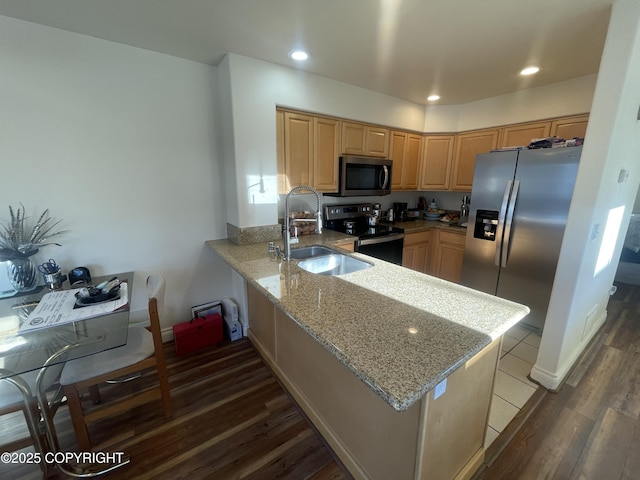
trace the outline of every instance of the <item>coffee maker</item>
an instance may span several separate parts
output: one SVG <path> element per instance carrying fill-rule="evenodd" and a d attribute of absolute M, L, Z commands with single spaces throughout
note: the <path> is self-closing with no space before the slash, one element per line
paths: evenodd
<path fill-rule="evenodd" d="M 408 204 L 409 203 L 403 202 L 394 202 L 393 205 L 394 217 L 396 221 L 406 221 L 406 212 Z"/>

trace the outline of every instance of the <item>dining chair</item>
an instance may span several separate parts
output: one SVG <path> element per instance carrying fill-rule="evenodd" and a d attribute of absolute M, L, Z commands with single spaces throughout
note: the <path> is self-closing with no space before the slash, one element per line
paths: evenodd
<path fill-rule="evenodd" d="M 62 388 L 59 383 L 62 368 L 62 364 L 57 364 L 42 370 L 37 370 L 6 378 L 0 379 L 0 416 L 22 411 L 25 419 L 28 435 L 23 435 L 19 428 L 11 434 L 3 429 L 3 436 L 8 442 L 0 445 L 0 451 L 7 452 L 14 452 L 33 445 L 36 452 L 42 453 L 50 449 L 50 443 L 56 439 L 55 435 L 47 437 L 47 429 L 41 424 L 46 421 L 50 429 L 54 429 L 53 422 L 53 417 L 63 398 Z M 39 391 L 46 413 L 40 409 L 37 398 Z M 46 471 L 46 465 L 42 464 L 41 467 Z M 11 420 L 12 425 L 16 424 Z"/>
<path fill-rule="evenodd" d="M 87 425 L 161 398 L 165 417 L 170 418 L 172 414 L 172 407 L 162 340 L 160 319 L 164 308 L 165 279 L 158 275 L 151 275 L 147 278 L 148 308 L 150 327 L 130 326 L 126 345 L 89 356 L 67 362 L 63 369 L 60 382 L 63 386 L 77 442 L 81 451 L 91 451 L 91 443 Z M 158 383 L 151 388 L 137 389 L 121 397 L 112 398 L 103 404 L 99 392 L 98 385 L 105 383 L 127 383 L 140 377 L 138 373 L 150 369 L 155 369 L 158 377 Z M 88 389 L 94 404 L 93 408 L 88 409 L 82 404 L 85 400 L 80 393 Z"/>

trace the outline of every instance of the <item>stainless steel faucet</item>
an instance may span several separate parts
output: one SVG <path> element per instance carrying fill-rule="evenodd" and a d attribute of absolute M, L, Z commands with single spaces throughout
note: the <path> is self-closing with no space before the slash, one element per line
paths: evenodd
<path fill-rule="evenodd" d="M 293 188 L 287 193 L 285 200 L 284 238 L 284 260 L 290 260 L 291 248 L 290 223 L 298 221 L 307 221 L 305 222 L 316 221 L 316 226 L 315 233 L 319 234 L 322 233 L 322 219 L 320 201 L 320 195 L 312 186 L 301 185 Z M 317 207 L 315 217 L 315 219 L 304 218 L 298 219 L 296 218 L 290 219 L 289 204 L 289 197 L 294 193 L 301 190 L 307 190 L 315 194 L 317 201 Z"/>

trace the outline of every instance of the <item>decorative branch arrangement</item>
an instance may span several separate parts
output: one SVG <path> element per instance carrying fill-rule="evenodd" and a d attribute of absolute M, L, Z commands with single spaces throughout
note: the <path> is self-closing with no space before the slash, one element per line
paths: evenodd
<path fill-rule="evenodd" d="M 19 208 L 15 209 L 9 205 L 10 218 L 10 222 L 4 224 L 0 223 L 0 261 L 4 261 L 19 258 L 26 258 L 36 253 L 38 249 L 48 245 L 62 245 L 51 240 L 52 238 L 69 232 L 66 230 L 54 230 L 63 220 L 54 220 L 49 215 L 49 210 L 46 208 L 32 227 L 26 221 L 29 217 L 25 217 L 25 207 L 21 203 Z"/>

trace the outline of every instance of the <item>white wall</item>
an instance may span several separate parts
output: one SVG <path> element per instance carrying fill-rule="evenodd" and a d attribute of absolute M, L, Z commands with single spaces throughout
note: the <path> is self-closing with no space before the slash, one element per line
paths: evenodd
<path fill-rule="evenodd" d="M 318 113 L 421 131 L 424 120 L 423 106 L 376 93 L 342 83 L 238 55 L 229 54 L 219 67 L 231 80 L 226 84 L 221 84 L 221 95 L 231 99 L 232 109 L 233 136 L 225 136 L 225 151 L 234 152 L 233 164 L 235 169 L 237 194 L 227 194 L 228 200 L 237 200 L 238 205 L 230 210 L 229 222 L 239 227 L 277 224 L 276 142 L 275 109 L 277 105 Z M 264 197 L 266 203 L 251 203 L 250 187 L 261 175 L 265 178 L 267 193 Z M 232 142 L 232 146 L 227 146 L 227 142 Z"/>
<path fill-rule="evenodd" d="M 219 67 L 221 74 L 221 97 L 230 104 L 231 129 L 225 136 L 225 158 L 234 168 L 236 192 L 228 191 L 229 222 L 240 227 L 245 227 L 277 223 L 275 107 L 280 106 L 414 131 L 452 132 L 588 112 L 592 99 L 595 76 L 583 77 L 569 81 L 463 105 L 434 107 L 426 107 L 314 75 L 230 53 Z M 261 175 L 268 180 L 265 203 L 251 203 L 250 186 Z M 233 185 L 233 178 L 229 177 L 228 186 Z"/>
<path fill-rule="evenodd" d="M 424 132 L 457 132 L 510 124 L 585 113 L 590 111 L 597 76 L 593 74 L 545 86 L 523 90 L 462 105 L 450 106 L 426 106 Z"/>
<path fill-rule="evenodd" d="M 59 239 L 64 246 L 44 248 L 37 259 L 55 258 L 65 270 L 86 264 L 95 275 L 132 270 L 136 272 L 131 308 L 141 317 L 146 309 L 145 277 L 152 272 L 162 273 L 167 279 L 167 323 L 187 320 L 193 304 L 229 295 L 229 269 L 203 245 L 205 240 L 225 237 L 224 183 L 222 179 L 216 69 L 202 64 L 0 16 L 0 176 L 0 220 L 8 217 L 8 206 L 23 203 L 31 215 L 49 207 L 53 216 L 62 219 L 71 233 Z"/>
<path fill-rule="evenodd" d="M 579 354 L 606 317 L 606 307 L 624 237 L 640 181 L 640 122 L 637 118 L 640 106 L 640 4 L 635 0 L 619 0 L 614 5 L 597 83 L 584 147 L 547 318 L 537 361 L 531 376 L 552 390 L 558 386 Z M 624 217 L 611 264 L 596 272 L 596 263 L 603 241 L 606 223 L 610 210 L 620 206 L 626 207 Z M 619 172 L 625 168 L 630 175 L 626 181 L 619 183 Z"/>

